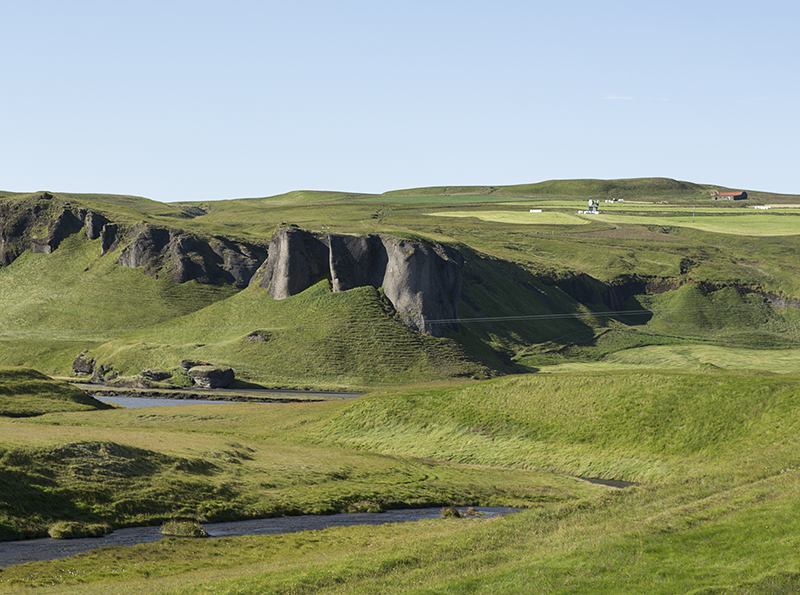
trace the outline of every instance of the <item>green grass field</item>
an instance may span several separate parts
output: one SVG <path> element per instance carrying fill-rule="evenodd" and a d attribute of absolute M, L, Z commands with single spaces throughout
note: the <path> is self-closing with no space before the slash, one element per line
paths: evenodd
<path fill-rule="evenodd" d="M 760 237 L 769 236 L 784 236 L 800 234 L 800 216 L 792 214 L 775 214 L 767 213 L 705 216 L 701 214 L 694 218 L 688 215 L 669 217 L 639 217 L 631 215 L 605 214 L 598 215 L 599 219 L 621 225 L 665 225 L 690 228 L 705 232 L 725 234 L 743 235 Z"/>
<path fill-rule="evenodd" d="M 63 413 L 28 419 L 2 420 L 0 471 L 5 478 L 40 477 L 27 485 L 41 495 L 21 499 L 4 496 L 6 520 L 10 510 L 42 525 L 49 520 L 35 506 L 51 514 L 116 523 L 174 515 L 220 518 L 271 510 L 319 511 L 401 504 L 404 497 L 420 502 L 515 503 L 529 510 L 499 520 L 441 519 L 393 526 L 334 529 L 293 535 L 182 541 L 173 539 L 129 548 L 111 548 L 58 561 L 12 566 L 0 572 L 0 585 L 10 591 L 45 593 L 517 593 L 522 592 L 559 593 L 790 593 L 798 586 L 800 460 L 797 455 L 799 379 L 796 374 L 647 372 L 515 376 L 466 386 L 387 391 L 354 401 L 274 406 L 247 405 Z M 572 475 L 633 479 L 639 485 L 621 490 L 575 480 Z M 57 483 L 44 482 L 44 465 Z M 74 509 L 64 508 L 68 491 Z"/>
<path fill-rule="evenodd" d="M 591 222 L 610 223 L 618 225 L 669 226 L 684 227 L 706 232 L 763 237 L 764 236 L 783 236 L 800 234 L 800 217 L 793 214 L 775 214 L 769 213 L 745 214 L 740 212 L 721 215 L 707 208 L 699 211 L 696 217 L 682 209 L 679 214 L 656 214 L 641 216 L 624 214 L 630 207 L 611 209 L 602 208 L 599 215 L 579 215 L 576 208 L 575 214 L 559 211 L 547 211 L 540 213 L 531 213 L 523 210 L 507 211 L 488 210 L 432 212 L 427 214 L 434 217 L 474 218 L 488 222 L 516 225 L 561 225 L 582 226 Z M 714 216 L 707 216 L 711 212 Z"/>
<path fill-rule="evenodd" d="M 501 519 L 440 519 L 395 526 L 336 529 L 294 535 L 204 540 L 175 539 L 0 570 L 0 591 L 47 593 L 447 593 L 692 593 L 698 595 L 770 595 L 800 591 L 799 408 L 800 299 L 798 197 L 748 191 L 748 202 L 710 201 L 721 186 L 648 178 L 633 180 L 561 180 L 516 186 L 416 188 L 377 195 L 300 191 L 278 196 L 203 203 L 163 204 L 132 196 L 69 194 L 56 197 L 128 225 L 145 222 L 208 237 L 218 235 L 265 245 L 282 221 L 316 231 L 387 234 L 449 243 L 464 253 L 459 332 L 439 339 L 420 335 L 403 326 L 380 290 L 365 287 L 334 295 L 326 280 L 287 300 L 275 301 L 262 289 L 174 282 L 116 265 L 121 247 L 101 258 L 99 244 L 80 232 L 66 237 L 52 254 L 24 253 L 0 273 L 0 364 L 27 368 L 0 369 L 0 538 L 17 538 L 183 520 L 200 522 L 304 513 L 319 514 L 429 505 L 512 505 L 526 511 Z M 127 378 L 147 368 L 171 371 L 185 358 L 232 366 L 243 383 L 302 388 L 370 388 L 374 392 L 355 400 L 270 405 L 248 404 L 133 410 L 104 408 L 73 388 L 39 374 L 69 375 L 73 358 L 83 351 Z M 620 490 L 578 478 L 630 481 L 636 485 Z M 600 201 L 600 216 L 578 216 L 589 198 Z M 35 199 L 5 192 L 2 201 Z M 771 211 L 755 212 L 753 204 L 772 204 Z"/>
<path fill-rule="evenodd" d="M 468 218 L 473 217 L 483 221 L 498 223 L 521 225 L 584 225 L 590 223 L 576 215 L 556 211 L 538 213 L 503 211 L 486 211 L 482 210 L 473 212 L 467 211 L 433 212 L 428 215 L 435 217 L 447 217 Z"/>

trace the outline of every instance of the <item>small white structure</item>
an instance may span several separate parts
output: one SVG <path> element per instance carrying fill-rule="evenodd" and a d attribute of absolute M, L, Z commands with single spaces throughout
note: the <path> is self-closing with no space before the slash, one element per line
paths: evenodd
<path fill-rule="evenodd" d="M 530 209 L 529 213 L 541 213 L 542 211 L 542 209 Z"/>
<path fill-rule="evenodd" d="M 599 214 L 599 201 L 589 199 L 588 202 L 589 209 L 585 211 L 578 211 L 578 214 L 593 214 L 591 215 Z"/>
<path fill-rule="evenodd" d="M 771 206 L 761 205 L 757 205 L 759 206 L 754 206 L 754 209 L 765 210 L 771 209 Z"/>

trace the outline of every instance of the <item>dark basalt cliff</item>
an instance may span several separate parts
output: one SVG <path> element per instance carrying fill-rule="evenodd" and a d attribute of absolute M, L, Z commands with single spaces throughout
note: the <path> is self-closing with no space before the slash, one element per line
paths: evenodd
<path fill-rule="evenodd" d="M 81 229 L 88 213 L 86 209 L 72 209 L 69 204 L 55 199 L 54 195 L 43 191 L 32 200 L 24 201 L 11 201 L 0 203 L 0 266 L 8 266 L 23 252 L 28 249 L 35 253 L 52 253 L 64 238 Z"/>
<path fill-rule="evenodd" d="M 232 283 L 239 288 L 245 288 L 265 257 L 265 251 L 259 246 L 233 242 L 223 238 L 199 238 L 183 232 L 145 224 L 140 224 L 134 228 L 119 258 L 119 265 L 135 268 L 142 266 L 148 274 L 155 276 L 167 272 L 177 284 L 192 280 L 205 284 L 224 282 Z"/>
<path fill-rule="evenodd" d="M 102 213 L 76 206 L 46 191 L 22 200 L 0 202 L 0 266 L 7 266 L 28 248 L 35 253 L 52 253 L 66 237 L 84 229 L 88 240 L 100 240 L 101 257 L 123 245 L 118 264 L 129 267 L 144 267 L 145 272 L 153 277 L 168 273 L 177 284 L 192 280 L 205 284 L 231 283 L 243 289 L 266 257 L 266 249 L 259 245 L 232 241 L 225 238 L 196 236 L 184 231 L 170 229 L 146 223 L 131 227 L 109 221 Z"/>
<path fill-rule="evenodd" d="M 463 257 L 459 251 L 445 246 L 401 239 L 387 235 L 350 236 L 337 234 L 316 234 L 292 227 L 281 227 L 275 233 L 270 242 L 268 259 L 261 275 L 252 280 L 268 290 L 273 299 L 283 299 L 299 293 L 324 278 L 330 279 L 334 293 L 360 286 L 382 287 L 386 296 L 407 324 L 418 331 L 440 337 L 446 327 L 458 331 L 457 308 L 461 292 Z"/>
<path fill-rule="evenodd" d="M 99 242 L 100 257 L 118 253 L 118 265 L 135 268 L 142 267 L 145 273 L 154 277 L 168 276 L 178 284 L 193 280 L 203 284 L 229 283 L 242 288 L 254 283 L 266 288 L 274 299 L 283 299 L 301 292 L 322 279 L 329 279 L 335 293 L 361 286 L 380 288 L 407 325 L 423 333 L 440 337 L 447 328 L 458 331 L 457 308 L 461 293 L 463 257 L 458 250 L 438 244 L 407 240 L 387 235 L 352 236 L 337 234 L 318 234 L 292 227 L 281 227 L 274 234 L 267 249 L 262 245 L 240 242 L 217 236 L 206 236 L 149 222 L 132 225 L 111 221 L 108 215 L 69 202 L 46 191 L 23 199 L 0 202 L 0 266 L 7 266 L 26 250 L 50 254 L 68 235 L 84 232 L 89 240 Z"/>

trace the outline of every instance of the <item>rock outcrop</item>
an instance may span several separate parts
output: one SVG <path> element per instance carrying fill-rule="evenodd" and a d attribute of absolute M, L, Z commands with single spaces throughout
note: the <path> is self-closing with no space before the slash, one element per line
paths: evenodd
<path fill-rule="evenodd" d="M 77 356 L 73 362 L 72 369 L 74 374 L 79 376 L 92 375 L 95 369 L 95 361 L 93 358 L 87 357 L 88 351 L 84 350 Z"/>
<path fill-rule="evenodd" d="M 123 249 L 118 261 L 120 265 L 134 268 L 142 266 L 147 274 L 157 276 L 163 272 L 169 274 L 176 283 L 182 283 L 192 280 L 205 284 L 224 282 L 232 283 L 240 288 L 246 287 L 265 257 L 263 249 L 255 246 L 232 242 L 222 238 L 214 237 L 210 239 L 199 238 L 186 233 L 141 223 L 132 231 L 130 240 Z"/>
<path fill-rule="evenodd" d="M 196 385 L 205 388 L 226 388 L 234 381 L 234 372 L 230 367 L 220 366 L 203 365 L 190 368 L 186 373 L 192 378 Z"/>
<path fill-rule="evenodd" d="M 324 278 L 330 279 L 334 293 L 362 286 L 382 287 L 386 296 L 407 324 L 418 331 L 435 336 L 441 336 L 446 328 L 458 331 L 457 308 L 461 292 L 463 257 L 458 250 L 438 244 L 407 240 L 383 234 L 373 234 L 365 236 L 350 236 L 338 234 L 318 234 L 292 227 L 281 227 L 274 233 L 269 246 L 269 255 L 262 274 L 252 280 L 267 290 L 274 299 L 283 299 L 299 293 Z"/>
<path fill-rule="evenodd" d="M 8 266 L 23 252 L 29 249 L 35 253 L 52 253 L 67 236 L 83 228 L 83 220 L 87 214 L 86 210 L 74 209 L 67 203 L 59 200 L 48 192 L 42 192 L 23 200 L 3 201 L 0 205 L 0 266 Z"/>
<path fill-rule="evenodd" d="M 26 250 L 36 253 L 51 254 L 67 236 L 85 229 L 86 237 L 92 241 L 100 239 L 101 257 L 123 246 L 118 264 L 130 267 L 144 267 L 145 272 L 153 276 L 169 274 L 175 282 L 182 283 L 191 280 L 206 284 L 229 283 L 243 289 L 266 258 L 266 248 L 260 245 L 233 241 L 219 237 L 198 235 L 143 223 L 133 226 L 112 222 L 102 213 L 75 205 L 46 191 L 19 199 L 0 201 L 0 266 L 7 266 Z"/>

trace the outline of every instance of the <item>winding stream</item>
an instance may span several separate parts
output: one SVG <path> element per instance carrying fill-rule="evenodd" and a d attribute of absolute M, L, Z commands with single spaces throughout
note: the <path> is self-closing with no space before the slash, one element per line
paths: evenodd
<path fill-rule="evenodd" d="M 394 510 L 381 513 L 364 513 L 294 516 L 221 523 L 211 523 L 202 525 L 212 538 L 252 535 L 269 535 L 357 525 L 378 525 L 441 517 L 441 507 L 416 509 Z M 64 558 L 103 547 L 114 546 L 126 546 L 157 541 L 165 537 L 159 532 L 161 527 L 136 527 L 117 530 L 100 538 L 58 539 L 40 539 L 0 542 L 0 568 L 23 563 Z M 521 510 L 513 508 L 487 507 L 474 507 L 484 517 L 502 516 Z M 459 508 L 462 513 L 467 509 Z"/>
<path fill-rule="evenodd" d="M 393 510 L 380 513 L 362 513 L 323 515 L 305 515 L 220 523 L 209 523 L 202 525 L 212 538 L 290 533 L 296 532 L 357 525 L 377 525 L 421 520 L 441 517 L 441 507 Z M 38 539 L 0 542 L 0 568 L 30 562 L 61 559 L 103 547 L 116 546 L 127 546 L 158 541 L 166 537 L 160 533 L 160 526 L 119 529 L 105 536 L 97 538 L 59 539 Z M 93 395 L 100 400 L 129 408 L 199 404 L 223 404 L 231 402 L 190 399 L 176 399 L 122 396 L 122 397 Z M 493 507 L 473 507 L 483 517 L 503 516 L 521 510 L 515 508 Z M 462 513 L 467 509 L 459 508 Z"/>

